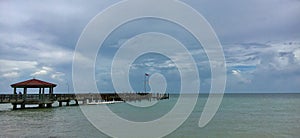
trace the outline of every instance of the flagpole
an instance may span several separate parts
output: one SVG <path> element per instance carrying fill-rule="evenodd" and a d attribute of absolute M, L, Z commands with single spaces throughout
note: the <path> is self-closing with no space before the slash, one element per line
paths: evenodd
<path fill-rule="evenodd" d="M 146 74 L 144 74 L 144 91 L 146 94 Z"/>

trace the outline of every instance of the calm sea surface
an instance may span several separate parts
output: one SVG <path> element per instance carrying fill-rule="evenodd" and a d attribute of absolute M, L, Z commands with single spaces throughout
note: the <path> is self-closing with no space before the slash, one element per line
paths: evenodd
<path fill-rule="evenodd" d="M 237 137 L 300 137 L 300 94 L 230 94 L 225 96 L 219 110 L 211 122 L 205 128 L 199 128 L 198 123 L 202 110 L 208 96 L 200 95 L 196 106 L 194 110 L 187 120 L 176 131 L 165 137 L 230 137 L 228 138 Z M 0 107 L 0 137 L 109 137 L 96 129 L 85 117 L 78 106 L 60 107 L 45 109 L 28 109 L 11 111 L 11 104 L 2 104 Z M 125 103 L 109 105 L 112 111 L 116 113 L 121 117 L 134 121 L 149 121 L 160 117 L 167 113 L 173 107 L 177 100 L 178 95 L 172 95 L 171 99 L 159 101 L 159 104 L 149 108 L 140 108 L 134 107 Z M 102 108 L 98 105 L 87 105 L 82 108 Z M 104 113 L 98 115 L 109 119 L 111 118 Z"/>

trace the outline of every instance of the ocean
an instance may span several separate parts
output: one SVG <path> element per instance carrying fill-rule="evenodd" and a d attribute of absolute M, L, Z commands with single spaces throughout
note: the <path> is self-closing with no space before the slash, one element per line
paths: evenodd
<path fill-rule="evenodd" d="M 266 138 L 271 137 L 300 137 L 300 94 L 226 94 L 223 99 L 218 111 L 215 116 L 205 128 L 198 128 L 198 122 L 205 103 L 207 99 L 207 95 L 200 94 L 196 105 L 193 111 L 188 118 L 180 127 L 170 134 L 164 137 L 176 138 L 187 137 L 187 138 L 202 137 L 220 137 L 224 138 L 247 137 Z M 91 138 L 96 137 L 109 137 L 93 126 L 83 114 L 79 106 L 67 106 L 50 108 L 38 109 L 11 110 L 12 106 L 9 104 L 0 104 L 0 137 L 63 137 L 87 137 Z M 108 105 L 111 110 L 119 116 L 126 119 L 137 122 L 150 121 L 162 116 L 170 111 L 177 101 L 178 95 L 170 95 L 170 99 L 160 101 L 155 106 L 143 108 L 137 107 L 124 103 Z M 97 109 L 102 108 L 106 105 L 82 105 L 82 108 Z M 105 113 L 98 116 L 109 121 L 111 117 Z M 112 129 L 117 124 L 111 124 Z M 150 101 L 140 101 L 141 103 Z"/>

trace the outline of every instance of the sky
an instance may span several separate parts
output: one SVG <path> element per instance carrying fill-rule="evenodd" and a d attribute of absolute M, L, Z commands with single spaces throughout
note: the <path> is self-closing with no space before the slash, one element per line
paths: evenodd
<path fill-rule="evenodd" d="M 208 21 L 216 33 L 223 48 L 227 70 L 226 93 L 235 92 L 249 93 L 290 92 L 300 92 L 300 0 L 250 0 L 246 1 L 234 0 L 223 1 L 215 0 L 183 0 L 183 2 L 195 9 Z M 110 6 L 116 3 L 120 0 L 92 0 L 88 2 L 81 0 L 75 0 L 71 2 L 64 0 L 47 0 L 43 1 L 33 0 L 24 1 L 10 0 L 1 0 L 0 5 L 0 93 L 12 93 L 10 85 L 17 82 L 35 78 L 59 84 L 55 89 L 56 92 L 64 92 L 73 91 L 72 74 L 73 57 L 77 42 L 86 25 L 98 14 Z M 171 22 L 158 19 L 147 18 L 143 19 L 130 21 L 117 28 L 106 38 L 102 48 L 98 52 L 95 70 L 95 79 L 100 92 L 114 92 L 111 77 L 111 66 L 114 55 L 122 45 L 136 35 L 148 32 L 158 32 L 170 35 L 178 40 L 189 50 L 196 62 L 201 80 L 200 92 L 209 92 L 211 85 L 211 71 L 206 54 L 198 41 L 185 29 Z M 168 92 L 178 92 L 180 88 L 180 74 L 174 61 L 163 55 L 155 53 L 147 53 L 136 59 L 130 67 L 129 80 L 134 91 L 143 91 L 144 72 L 151 74 L 160 73 L 165 76 Z M 120 14 L 110 17 L 115 18 L 121 17 L 124 11 L 120 10 Z M 185 58 L 179 52 L 177 58 Z M 177 14 L 183 11 L 172 11 Z M 158 45 L 168 45 L 161 43 L 157 42 Z M 143 44 L 148 47 L 152 44 Z"/>

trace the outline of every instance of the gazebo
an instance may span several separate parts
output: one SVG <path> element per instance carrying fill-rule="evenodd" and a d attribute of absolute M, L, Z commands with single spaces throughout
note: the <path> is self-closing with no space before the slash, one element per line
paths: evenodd
<path fill-rule="evenodd" d="M 53 95 L 54 87 L 56 87 L 56 84 L 51 83 L 40 80 L 34 78 L 32 79 L 21 82 L 16 83 L 11 85 L 11 86 L 13 89 L 13 94 L 16 95 L 18 94 L 17 91 L 18 87 L 19 88 L 23 89 L 23 93 L 18 93 L 20 94 L 18 95 L 22 95 L 22 102 L 20 103 L 20 102 L 13 103 L 13 108 L 15 109 L 17 106 L 17 104 L 22 104 L 21 105 L 21 108 L 25 108 L 25 104 L 38 104 L 40 108 L 41 107 L 44 107 L 46 103 L 47 105 L 47 107 L 51 107 L 53 102 L 51 99 L 52 95 Z M 30 98 L 28 94 L 27 96 L 27 89 L 30 88 L 38 88 L 40 93 L 33 95 L 32 94 Z M 47 89 L 49 89 L 48 95 L 45 94 L 45 89 L 49 88 Z"/>

